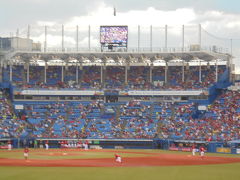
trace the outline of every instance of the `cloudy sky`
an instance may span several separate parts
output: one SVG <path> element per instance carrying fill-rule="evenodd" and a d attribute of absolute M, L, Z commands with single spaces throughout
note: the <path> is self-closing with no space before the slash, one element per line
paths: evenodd
<path fill-rule="evenodd" d="M 141 46 L 145 47 L 149 45 L 149 26 L 153 25 L 153 47 L 161 47 L 164 43 L 164 25 L 168 23 L 169 29 L 169 46 L 176 47 L 181 47 L 181 30 L 183 23 L 185 26 L 185 43 L 187 47 L 190 44 L 196 44 L 198 41 L 198 24 L 201 24 L 203 28 L 202 37 L 202 44 L 207 46 L 214 45 L 220 46 L 229 50 L 230 46 L 230 39 L 234 39 L 233 44 L 234 52 L 240 52 L 238 45 L 240 44 L 240 28 L 240 0 L 0 0 L 0 36 L 9 36 L 10 33 L 15 34 L 18 27 L 20 36 L 26 37 L 27 31 L 27 25 L 31 25 L 31 36 L 35 41 L 44 42 L 44 26 L 48 25 L 48 47 L 56 47 L 61 45 L 61 25 L 65 24 L 65 45 L 73 48 L 75 43 L 75 34 L 76 25 L 79 25 L 79 42 L 80 46 L 86 46 L 87 42 L 87 31 L 88 25 L 91 25 L 91 45 L 99 46 L 99 25 L 129 25 L 129 46 L 133 47 L 137 45 L 136 41 L 137 33 L 137 25 L 141 25 Z M 117 16 L 113 16 L 113 7 L 117 8 Z"/>

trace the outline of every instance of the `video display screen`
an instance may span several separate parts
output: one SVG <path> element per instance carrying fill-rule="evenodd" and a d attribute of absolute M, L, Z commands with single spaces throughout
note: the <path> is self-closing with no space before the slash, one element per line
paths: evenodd
<path fill-rule="evenodd" d="M 128 38 L 128 27 L 126 26 L 100 26 L 100 43 L 103 44 L 127 44 Z"/>

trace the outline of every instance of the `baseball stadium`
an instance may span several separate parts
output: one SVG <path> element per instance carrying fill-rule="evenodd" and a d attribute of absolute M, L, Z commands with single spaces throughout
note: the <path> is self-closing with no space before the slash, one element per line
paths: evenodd
<path fill-rule="evenodd" d="M 102 22 L 88 25 L 70 24 L 38 24 L 28 25 L 7 36 L 0 35 L 0 179 L 37 179 L 134 179 L 140 180 L 147 179 L 185 180 L 196 179 L 222 179 L 235 180 L 240 178 L 239 170 L 240 166 L 240 77 L 238 73 L 238 39 L 222 37 L 209 31 L 206 24 L 167 25 L 125 24 L 117 20 L 111 24 Z M 124 13 L 118 13 L 114 7 L 109 18 L 116 19 Z"/>

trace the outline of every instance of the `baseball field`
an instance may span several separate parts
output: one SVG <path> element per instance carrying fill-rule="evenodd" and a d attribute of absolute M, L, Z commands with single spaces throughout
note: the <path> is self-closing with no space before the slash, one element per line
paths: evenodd
<path fill-rule="evenodd" d="M 240 179 L 240 155 L 213 154 L 207 154 L 202 160 L 199 155 L 192 156 L 190 152 L 179 152 L 156 150 L 111 150 L 107 149 L 101 150 L 72 150 L 52 149 L 48 150 L 40 149 L 30 149 L 28 161 L 23 158 L 23 149 L 18 149 L 16 150 L 0 150 L 0 179 L 6 180 L 11 179 L 37 180 L 72 179 L 99 179 L 97 180 L 105 179 L 122 180 L 126 179 L 149 180 L 153 179 L 180 180 L 236 180 Z M 114 156 L 117 152 L 122 158 L 122 163 L 115 162 Z"/>

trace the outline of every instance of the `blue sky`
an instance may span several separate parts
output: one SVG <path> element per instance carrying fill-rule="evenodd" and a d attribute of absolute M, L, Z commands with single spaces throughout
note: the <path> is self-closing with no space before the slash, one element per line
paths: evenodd
<path fill-rule="evenodd" d="M 215 4 L 216 6 L 216 10 L 225 11 L 225 12 L 234 13 L 240 13 L 240 1 L 238 0 L 217 0 Z"/>

